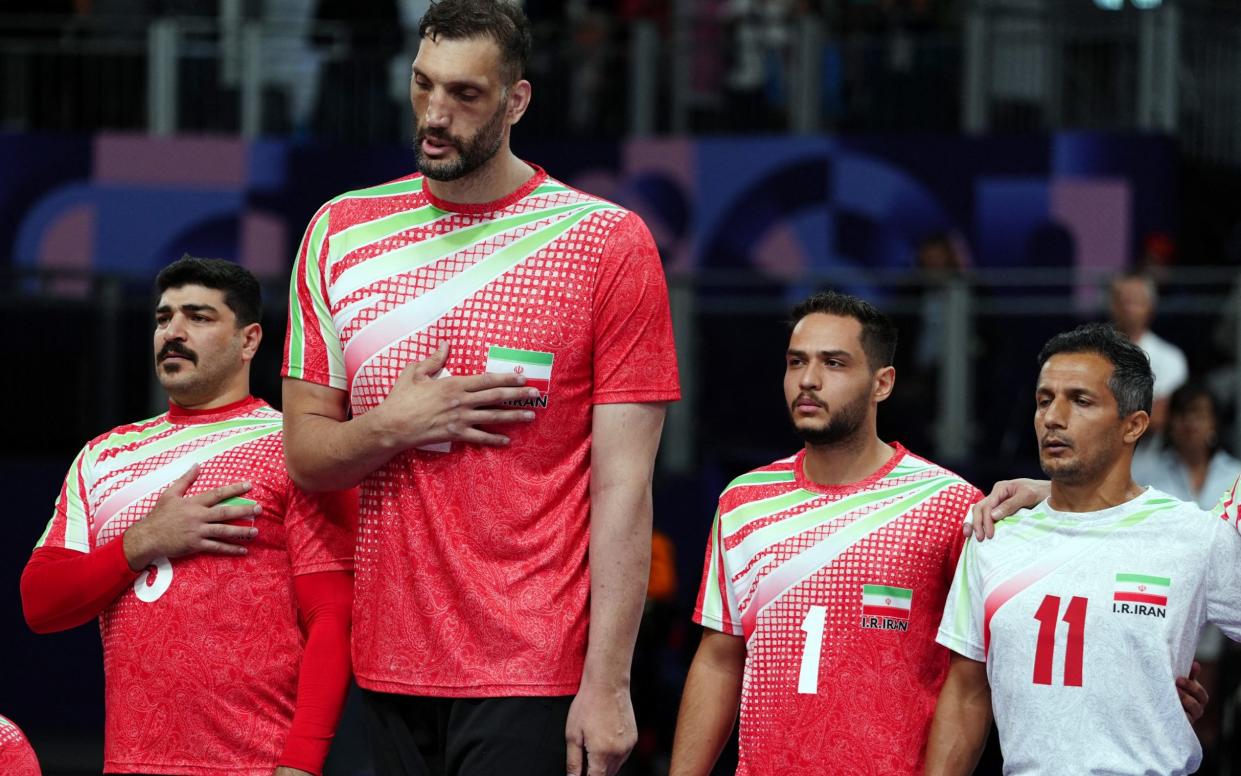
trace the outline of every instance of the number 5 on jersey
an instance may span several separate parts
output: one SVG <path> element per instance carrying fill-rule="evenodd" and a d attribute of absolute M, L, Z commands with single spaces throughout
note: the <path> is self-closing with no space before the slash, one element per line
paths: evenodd
<path fill-rule="evenodd" d="M 1059 596 L 1046 595 L 1033 617 L 1039 624 L 1033 674 L 1033 684 L 1051 685 L 1054 659 L 1057 622 L 1061 604 Z M 1068 626 L 1063 686 L 1081 687 L 1084 645 L 1084 630 L 1088 598 L 1073 596 L 1062 619 Z"/>

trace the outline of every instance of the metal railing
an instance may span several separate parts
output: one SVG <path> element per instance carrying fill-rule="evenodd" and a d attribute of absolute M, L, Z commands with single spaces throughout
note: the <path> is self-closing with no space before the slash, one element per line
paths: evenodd
<path fill-rule="evenodd" d="M 1002 467 L 1013 463 L 1018 450 L 1030 443 L 1029 411 L 1035 354 L 1049 336 L 1086 320 L 1106 320 L 1106 275 L 1042 268 L 981 270 L 939 278 L 908 271 L 853 270 L 807 275 L 792 280 L 746 273 L 701 272 L 669 278 L 684 397 L 669 416 L 669 441 L 664 451 L 669 467 L 692 466 L 699 459 L 691 441 L 701 439 L 698 424 L 728 422 L 725 418 L 708 416 L 699 409 L 704 392 L 717 389 L 711 379 L 718 370 L 703 354 L 704 343 L 757 324 L 784 321 L 793 303 L 817 288 L 843 288 L 870 298 L 901 324 L 905 369 L 926 369 L 930 383 L 922 386 L 935 401 L 924 412 L 934 456 L 943 462 L 968 464 L 987 457 Z M 1213 372 L 1216 394 L 1236 417 L 1226 446 L 1241 452 L 1241 274 L 1234 268 L 1176 268 L 1167 276 L 1153 330 L 1182 345 L 1204 372 Z M 786 330 L 776 326 L 767 342 L 769 360 L 782 358 Z M 935 356 L 926 364 L 913 363 L 925 344 Z M 760 361 L 750 356 L 734 370 L 756 370 Z M 1029 372 L 1029 384 L 1014 380 L 1013 370 Z"/>
<path fill-rule="evenodd" d="M 670 276 L 669 285 L 684 400 L 671 407 L 659 465 L 667 474 L 693 474 L 704 459 L 730 450 L 738 457 L 758 457 L 786 442 L 778 395 L 787 330 L 782 324 L 792 304 L 818 288 L 833 287 L 867 296 L 896 319 L 903 332 L 898 354 L 898 402 L 914 409 L 905 422 L 925 427 L 896 429 L 902 435 L 925 432 L 927 451 L 949 465 L 984 459 L 1001 467 L 1013 464 L 1030 439 L 1028 408 L 1035 353 L 1047 337 L 1084 320 L 1104 318 L 1103 277 L 1052 269 L 982 270 L 940 278 L 907 272 L 852 269 L 790 278 L 747 272 L 708 271 Z M 86 273 L 12 270 L 0 277 L 0 311 L 16 330 L 50 332 L 55 341 L 45 370 L 77 363 L 90 378 L 90 390 L 79 399 L 82 428 L 65 430 L 74 439 L 162 406 L 163 398 L 148 369 L 151 296 L 146 279 Z M 1217 391 L 1238 418 L 1228 439 L 1234 452 L 1241 449 L 1241 275 L 1235 269 L 1176 269 L 1167 277 L 1154 330 L 1189 350 L 1192 362 L 1218 373 Z M 287 277 L 264 280 L 268 340 L 254 374 L 256 384 L 278 399 L 278 362 L 284 324 Z M 30 404 L 27 386 L 15 384 L 12 402 Z M 740 423 L 733 410 L 768 418 L 771 422 Z"/>
<path fill-rule="evenodd" d="M 1170 2 L 1148 10 L 1101 11 L 1087 2 L 1013 6 L 999 0 L 980 0 L 966 7 L 958 28 L 912 31 L 896 23 L 883 32 L 849 32 L 810 12 L 732 17 L 691 14 L 678 2 L 668 19 L 620 21 L 597 13 L 537 26 L 530 76 L 537 90 L 523 130 L 543 135 L 646 135 L 658 133 L 876 131 L 1039 131 L 1069 128 L 1134 129 L 1179 133 L 1191 155 L 1241 166 L 1241 91 L 1233 75 L 1241 64 L 1241 14 L 1209 14 Z M 157 133 L 299 134 L 347 142 L 390 142 L 410 135 L 407 96 L 408 66 L 419 43 L 413 30 L 235 16 L 217 18 L 45 17 L 0 20 L 0 126 L 12 130 L 144 129 Z"/>

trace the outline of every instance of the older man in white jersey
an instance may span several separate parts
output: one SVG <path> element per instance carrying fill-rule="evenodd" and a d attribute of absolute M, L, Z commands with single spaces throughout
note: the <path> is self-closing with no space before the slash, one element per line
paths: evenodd
<path fill-rule="evenodd" d="M 1201 628 L 1210 621 L 1235 640 L 1241 640 L 1241 537 L 1235 515 L 1221 509 L 1217 517 L 1134 482 L 1129 474 L 1134 447 L 1149 425 L 1153 378 L 1146 355 L 1111 328 L 1095 324 L 1056 336 L 1044 347 L 1036 396 L 1035 425 L 1042 465 L 1052 481 L 1048 500 L 1000 525 L 995 542 L 968 545 L 959 564 L 937 640 L 956 652 L 936 710 L 927 756 L 927 774 L 968 774 L 983 747 L 993 710 L 1000 733 L 1006 773 L 1191 773 L 1201 761 L 1201 750 L 1171 680 L 1188 669 Z"/>

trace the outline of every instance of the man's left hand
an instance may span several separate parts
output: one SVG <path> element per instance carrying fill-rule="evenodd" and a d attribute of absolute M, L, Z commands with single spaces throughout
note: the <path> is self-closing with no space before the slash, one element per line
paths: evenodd
<path fill-rule="evenodd" d="M 567 756 L 566 771 L 569 776 L 612 776 L 617 773 L 637 741 L 636 723 L 628 686 L 620 688 L 594 687 L 584 681 L 569 709 L 566 731 Z"/>
<path fill-rule="evenodd" d="M 1188 677 L 1177 677 L 1176 682 L 1179 698 L 1190 722 L 1195 723 L 1202 717 L 1209 700 L 1209 696 L 1205 688 L 1197 681 L 1202 666 L 1194 660 Z"/>
<path fill-rule="evenodd" d="M 278 766 L 274 772 L 273 776 L 314 776 L 313 774 L 299 769 L 285 766 Z"/>

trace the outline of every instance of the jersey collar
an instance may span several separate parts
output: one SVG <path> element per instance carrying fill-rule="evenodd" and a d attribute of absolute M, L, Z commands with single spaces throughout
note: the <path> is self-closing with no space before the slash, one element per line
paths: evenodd
<path fill-rule="evenodd" d="M 535 171 L 533 175 L 524 183 L 515 190 L 504 197 L 490 202 L 478 203 L 456 203 L 438 198 L 432 192 L 428 183 L 428 179 L 424 175 L 422 179 L 422 191 L 432 205 L 441 210 L 466 214 L 483 214 L 501 210 L 509 207 L 528 195 L 547 180 L 547 174 L 541 167 L 529 162 L 525 163 Z"/>
<path fill-rule="evenodd" d="M 894 469 L 907 452 L 905 448 L 898 442 L 893 441 L 888 443 L 893 449 L 893 454 L 885 463 L 865 479 L 856 482 L 833 485 L 816 483 L 810 480 L 805 473 L 804 462 L 806 452 L 804 448 L 797 453 L 794 462 L 795 481 L 799 487 L 810 492 L 828 495 L 844 495 L 864 490 L 882 479 Z"/>
<path fill-rule="evenodd" d="M 169 401 L 168 420 L 173 423 L 187 425 L 214 422 L 232 416 L 240 415 L 264 404 L 262 400 L 251 396 L 223 406 L 205 409 L 189 409 Z"/>

